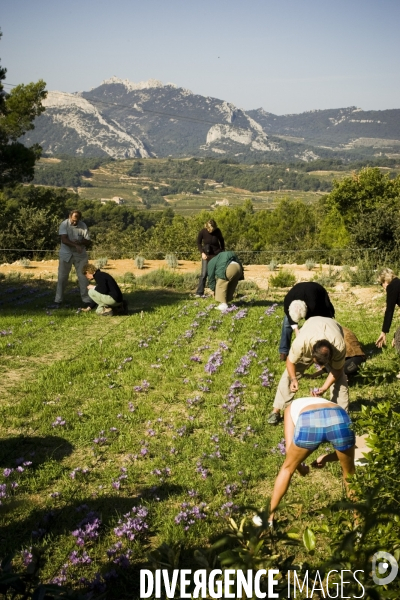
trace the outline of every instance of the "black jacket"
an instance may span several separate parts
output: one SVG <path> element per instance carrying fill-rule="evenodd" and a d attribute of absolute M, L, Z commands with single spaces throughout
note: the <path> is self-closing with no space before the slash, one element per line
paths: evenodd
<path fill-rule="evenodd" d="M 382 332 L 387 333 L 389 332 L 393 317 L 396 305 L 400 306 L 400 279 L 396 277 L 389 284 L 386 289 L 387 298 L 386 299 L 386 309 L 382 328 Z"/>
<path fill-rule="evenodd" d="M 204 227 L 199 233 L 197 239 L 197 245 L 200 253 L 204 252 L 204 246 L 209 245 L 212 251 L 208 254 L 217 254 L 220 252 L 225 250 L 225 246 L 224 239 L 221 232 L 219 228 L 217 228 L 211 233 Z"/>
<path fill-rule="evenodd" d="M 284 311 L 289 320 L 290 324 L 294 326 L 294 322 L 289 315 L 289 307 L 292 301 L 297 300 L 303 300 L 307 306 L 306 320 L 307 318 L 318 316 L 333 318 L 335 315 L 335 309 L 331 302 L 328 294 L 325 288 L 321 285 L 315 282 L 302 282 L 294 285 L 292 289 L 288 293 L 284 299 Z"/>
<path fill-rule="evenodd" d="M 117 283 L 113 277 L 107 273 L 97 270 L 94 274 L 94 278 L 96 282 L 95 290 L 101 294 L 108 295 L 112 297 L 116 302 L 122 302 L 123 300 L 122 293 Z"/>

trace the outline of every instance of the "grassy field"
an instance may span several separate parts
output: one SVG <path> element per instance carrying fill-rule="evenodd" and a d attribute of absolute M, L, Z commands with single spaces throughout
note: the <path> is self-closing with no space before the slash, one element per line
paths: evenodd
<path fill-rule="evenodd" d="M 181 565 L 195 548 L 205 549 L 226 526 L 227 517 L 253 513 L 265 507 L 283 458 L 280 450 L 283 428 L 265 425 L 283 366 L 277 359 L 283 295 L 251 290 L 232 311 L 221 316 L 211 298 L 196 300 L 183 291 L 126 289 L 131 314 L 107 319 L 77 310 L 80 304 L 77 289 L 70 289 L 65 308 L 52 311 L 53 284 L 7 279 L 0 281 L 1 303 L 0 332 L 2 383 L 0 451 L 2 496 L 0 510 L 1 556 L 15 553 L 17 565 L 29 564 L 31 553 L 40 552 L 43 580 L 100 591 L 108 589 L 108 598 L 137 598 L 138 569 L 147 562 L 146 554 L 165 542 L 172 548 L 182 547 Z M 399 396 L 394 350 L 377 351 L 373 343 L 380 331 L 384 295 L 373 302 L 355 304 L 357 298 L 351 292 L 332 295 L 339 321 L 355 331 L 370 355 L 362 376 L 351 384 L 351 411 L 356 420 L 362 404 Z M 344 495 L 338 465 L 329 465 L 323 472 L 314 470 L 308 478 L 295 476 L 287 496 L 289 506 L 278 515 L 281 527 L 321 531 L 321 510 Z M 318 533 L 314 560 L 323 557 L 329 543 L 325 533 Z M 302 380 L 300 395 L 308 395 L 310 381 Z M 308 555 L 303 547 L 298 557 Z"/>

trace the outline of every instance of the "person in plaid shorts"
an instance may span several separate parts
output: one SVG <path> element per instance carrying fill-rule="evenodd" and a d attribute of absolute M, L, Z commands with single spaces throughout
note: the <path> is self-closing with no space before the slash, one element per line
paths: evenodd
<path fill-rule="evenodd" d="M 285 410 L 284 425 L 286 448 L 286 457 L 281 469 L 275 481 L 271 502 L 269 522 L 272 527 L 274 517 L 274 513 L 288 488 L 293 474 L 296 470 L 303 476 L 309 472 L 309 468 L 302 463 L 309 456 L 323 443 L 331 443 L 334 448 L 334 452 L 322 455 L 311 464 L 316 468 L 323 468 L 327 462 L 339 460 L 342 468 L 344 482 L 348 494 L 348 484 L 347 477 L 355 472 L 354 456 L 355 450 L 355 435 L 352 428 L 352 422 L 347 412 L 337 404 L 321 398 L 313 397 L 295 399 Z"/>

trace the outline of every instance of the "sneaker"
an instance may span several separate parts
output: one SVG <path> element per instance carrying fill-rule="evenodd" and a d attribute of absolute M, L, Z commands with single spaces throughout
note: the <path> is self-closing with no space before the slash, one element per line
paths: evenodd
<path fill-rule="evenodd" d="M 113 316 L 113 310 L 110 308 L 106 308 L 100 313 L 98 313 L 100 317 L 101 316 Z"/>
<path fill-rule="evenodd" d="M 90 306 L 87 306 L 83 308 L 80 308 L 80 312 L 90 312 L 92 310 Z"/>
<path fill-rule="evenodd" d="M 195 295 L 194 293 L 194 297 L 197 298 L 202 298 L 203 295 L 201 294 L 196 293 Z"/>
<path fill-rule="evenodd" d="M 220 311 L 224 311 L 228 309 L 228 305 L 226 303 L 222 303 L 216 307 L 215 308 Z"/>
<path fill-rule="evenodd" d="M 280 413 L 275 412 L 271 412 L 267 420 L 267 423 L 271 425 L 278 425 L 281 419 Z"/>
<path fill-rule="evenodd" d="M 396 376 L 396 378 L 400 380 L 400 371 Z"/>

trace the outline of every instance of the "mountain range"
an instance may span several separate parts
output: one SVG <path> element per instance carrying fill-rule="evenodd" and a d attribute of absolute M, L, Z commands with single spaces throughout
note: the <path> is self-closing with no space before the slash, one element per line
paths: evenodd
<path fill-rule="evenodd" d="M 164 84 L 156 80 L 138 83 L 112 77 L 88 92 L 69 93 L 52 91 L 44 102 L 46 110 L 35 122 L 35 129 L 27 133 L 22 140 L 25 144 L 39 143 L 47 155 L 64 154 L 79 156 L 109 156 L 113 158 L 210 156 L 231 157 L 246 161 L 314 160 L 321 157 L 352 158 L 382 153 L 400 153 L 400 109 L 380 111 L 365 111 L 356 107 L 312 111 L 304 113 L 278 116 L 261 109 L 245 111 L 226 101 L 196 94 L 172 84 Z"/>

